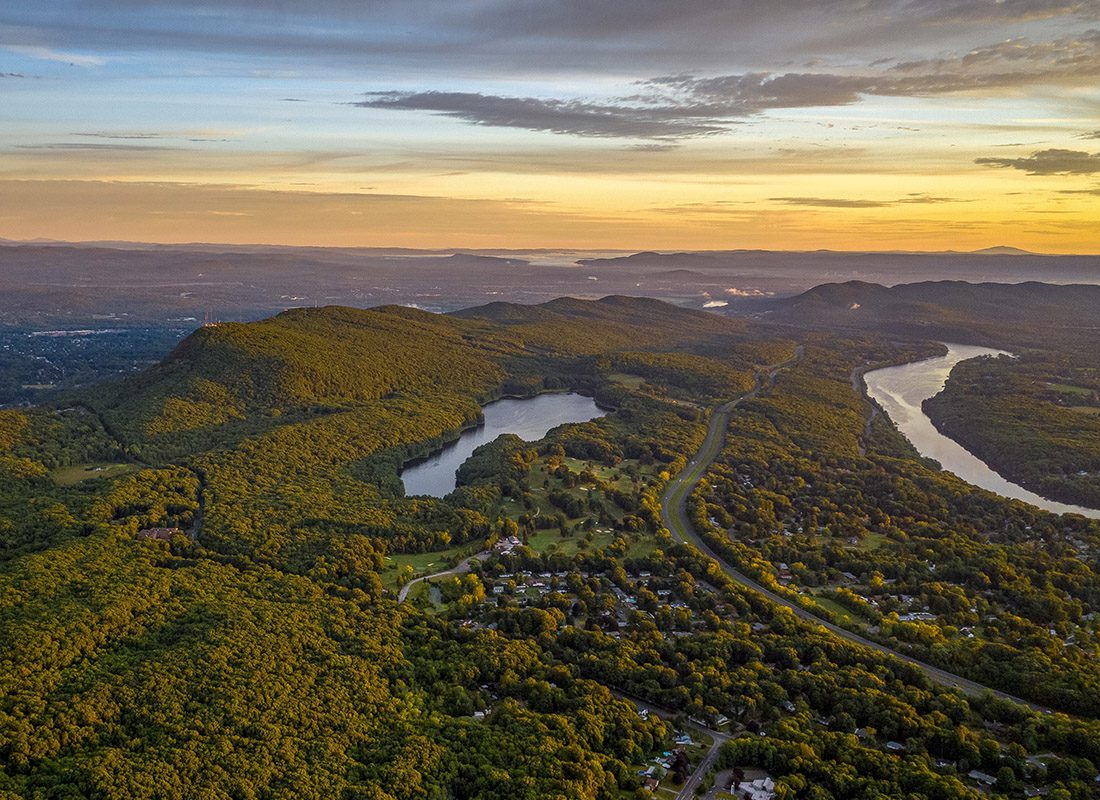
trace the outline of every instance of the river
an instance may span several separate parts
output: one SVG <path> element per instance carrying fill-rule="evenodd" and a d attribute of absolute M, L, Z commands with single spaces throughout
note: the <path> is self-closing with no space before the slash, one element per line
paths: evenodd
<path fill-rule="evenodd" d="M 946 344 L 948 355 L 872 371 L 864 375 L 868 393 L 887 413 L 898 428 L 922 455 L 936 460 L 946 470 L 974 485 L 1006 497 L 1020 500 L 1055 513 L 1075 513 L 1100 520 L 1100 511 L 1047 499 L 1004 478 L 957 442 L 940 433 L 922 409 L 923 401 L 941 392 L 953 367 L 961 361 L 982 356 L 1011 355 L 1003 351 L 972 345 Z"/>
<path fill-rule="evenodd" d="M 456 488 L 456 471 L 469 457 L 477 447 L 492 441 L 504 434 L 514 434 L 526 441 L 539 441 L 552 429 L 564 424 L 585 422 L 606 415 L 591 398 L 574 393 L 549 393 L 521 399 L 502 399 L 483 406 L 484 425 L 464 431 L 460 438 L 426 459 L 405 468 L 401 474 L 407 496 L 422 495 L 442 497 Z"/>

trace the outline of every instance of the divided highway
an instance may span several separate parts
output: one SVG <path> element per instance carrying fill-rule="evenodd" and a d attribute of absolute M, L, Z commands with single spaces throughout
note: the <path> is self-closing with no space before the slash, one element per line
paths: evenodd
<path fill-rule="evenodd" d="M 713 411 L 706 437 L 698 452 L 667 485 L 661 500 L 662 520 L 675 540 L 693 545 L 718 563 L 722 571 L 735 582 L 761 594 L 771 601 L 789 609 L 801 618 L 824 628 L 841 638 L 895 657 L 919 668 L 932 680 L 942 685 L 958 689 L 971 697 L 986 693 L 1027 706 L 1036 711 L 1051 713 L 1049 709 L 954 674 L 901 653 L 827 621 L 772 591 L 735 569 L 710 548 L 694 528 L 687 513 L 687 499 L 722 450 L 731 417 L 737 406 L 771 386 L 777 373 L 801 360 L 804 351 L 800 345 L 793 359 L 768 368 L 758 376 L 755 389 L 719 407 Z"/>

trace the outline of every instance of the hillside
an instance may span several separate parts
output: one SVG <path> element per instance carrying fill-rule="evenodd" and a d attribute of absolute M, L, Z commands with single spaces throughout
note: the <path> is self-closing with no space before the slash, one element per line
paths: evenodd
<path fill-rule="evenodd" d="M 450 315 L 465 319 L 491 320 L 506 327 L 509 333 L 519 338 L 528 346 L 564 354 L 589 354 L 615 348 L 643 349 L 650 348 L 676 349 L 692 342 L 729 340 L 746 336 L 747 326 L 743 321 L 678 307 L 655 299 L 618 296 L 609 296 L 595 302 L 564 297 L 536 306 L 495 303 L 463 310 Z"/>
<path fill-rule="evenodd" d="M 991 344 L 1034 345 L 1067 337 L 1087 337 L 1100 330 L 1100 285 L 1056 285 L 1033 282 L 1014 284 L 938 281 L 886 286 L 859 281 L 823 285 L 794 297 L 756 303 L 760 317 L 792 324 L 833 329 L 878 330 L 899 334 Z"/>
<path fill-rule="evenodd" d="M 485 396 L 505 377 L 495 360 L 503 353 L 517 351 L 516 343 L 494 336 L 484 324 L 393 306 L 367 310 L 342 308 L 296 309 L 257 323 L 231 323 L 200 328 L 182 342 L 160 365 L 122 384 L 99 391 L 95 403 L 107 419 L 132 440 L 210 427 L 263 414 L 269 417 L 309 407 L 335 408 L 374 401 L 395 392 L 414 395 L 436 391 Z"/>
<path fill-rule="evenodd" d="M 564 298 L 536 306 L 496 303 L 445 316 L 400 306 L 386 306 L 365 310 L 336 307 L 295 309 L 256 323 L 228 323 L 197 329 L 157 366 L 133 378 L 98 389 L 91 400 L 108 424 L 130 442 L 160 447 L 167 441 L 183 442 L 174 454 L 198 447 L 196 442 L 219 430 L 229 436 L 271 428 L 296 416 L 344 410 L 383 400 L 461 397 L 480 402 L 500 394 L 511 371 L 540 381 L 547 364 L 521 366 L 536 356 L 568 360 L 613 351 L 732 345 L 746 339 L 746 323 L 646 299 L 609 296 L 597 302 Z M 508 391 L 521 390 L 513 381 Z"/>

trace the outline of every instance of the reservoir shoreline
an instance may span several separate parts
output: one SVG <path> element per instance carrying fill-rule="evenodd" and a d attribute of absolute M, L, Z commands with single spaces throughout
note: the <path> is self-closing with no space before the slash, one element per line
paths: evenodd
<path fill-rule="evenodd" d="M 502 395 L 480 406 L 480 418 L 477 422 L 458 429 L 455 435 L 446 437 L 440 446 L 406 461 L 402 464 L 399 476 L 407 496 L 424 495 L 442 497 L 456 488 L 455 472 L 477 447 L 492 441 L 501 435 L 511 433 L 526 441 L 538 441 L 554 428 L 566 424 L 577 424 L 600 418 L 614 411 L 587 394 L 568 390 L 551 390 L 529 395 L 514 396 Z"/>

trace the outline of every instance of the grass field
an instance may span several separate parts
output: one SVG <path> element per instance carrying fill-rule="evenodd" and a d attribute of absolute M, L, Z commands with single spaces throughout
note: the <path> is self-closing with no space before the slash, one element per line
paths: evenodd
<path fill-rule="evenodd" d="M 870 550 L 876 550 L 882 547 L 888 542 L 888 538 L 883 534 L 871 532 L 865 535 L 858 545 L 859 549 Z"/>
<path fill-rule="evenodd" d="M 52 472 L 52 478 L 58 485 L 69 486 L 91 478 L 111 478 L 120 476 L 137 470 L 137 466 L 132 464 L 104 463 L 89 463 L 58 468 Z"/>
<path fill-rule="evenodd" d="M 384 586 L 391 589 L 398 588 L 398 576 L 402 567 L 406 565 L 412 566 L 414 573 L 413 577 L 439 572 L 448 569 L 453 559 L 459 558 L 466 553 L 472 555 L 479 545 L 468 543 L 461 546 L 445 550 L 426 553 L 404 554 L 396 553 L 391 556 L 386 556 L 385 566 L 381 574 L 381 579 Z"/>
<path fill-rule="evenodd" d="M 1047 386 L 1056 392 L 1081 396 L 1087 396 L 1091 394 L 1093 390 L 1083 387 L 1061 383 L 1048 383 Z"/>
<path fill-rule="evenodd" d="M 592 530 L 577 530 L 564 538 L 557 527 L 534 531 L 528 538 L 527 545 L 539 554 L 552 553 L 568 556 L 599 550 L 613 543 L 617 535 L 609 524 L 596 524 Z M 589 489 L 603 500 L 611 520 L 621 520 L 625 512 L 604 496 L 604 492 L 589 483 L 566 489 L 562 480 L 551 475 L 543 458 L 532 464 L 529 480 L 536 516 L 554 516 L 560 512 L 548 499 L 552 491 L 563 490 L 587 500 Z M 438 552 L 410 554 L 393 554 L 386 557 L 386 565 L 381 574 L 383 585 L 394 590 L 399 588 L 399 572 L 407 565 L 413 569 L 413 578 L 446 570 L 457 558 L 474 554 L 477 544 L 467 544 Z M 634 483 L 625 470 L 630 469 L 639 472 L 642 482 L 650 480 L 657 467 L 644 468 L 634 460 L 612 467 L 567 457 L 560 461 L 577 475 L 588 470 L 607 486 L 633 492 Z M 657 540 L 649 534 L 627 534 L 630 545 L 627 556 L 633 558 L 649 555 L 657 549 Z M 497 513 L 516 521 L 530 510 L 512 498 L 503 498 Z M 597 514 L 593 512 L 568 519 L 570 529 L 588 520 L 597 523 Z"/>
<path fill-rule="evenodd" d="M 857 621 L 860 618 L 849 609 L 832 599 L 815 595 L 810 595 L 815 603 L 824 610 L 832 612 L 836 617 L 838 623 L 845 624 Z"/>

